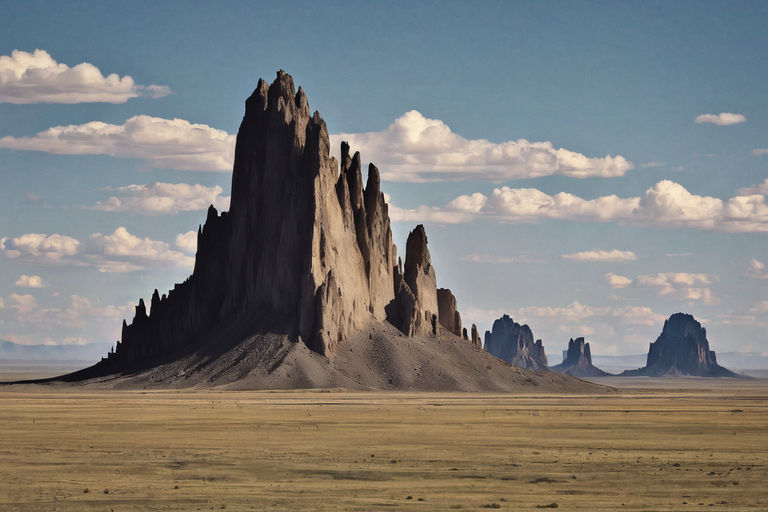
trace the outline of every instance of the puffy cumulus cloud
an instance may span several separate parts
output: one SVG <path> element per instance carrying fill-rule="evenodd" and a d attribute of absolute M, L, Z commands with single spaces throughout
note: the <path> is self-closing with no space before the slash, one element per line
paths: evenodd
<path fill-rule="evenodd" d="M 704 123 L 714 124 L 720 126 L 727 126 L 742 123 L 746 121 L 746 117 L 741 114 L 723 112 L 718 114 L 704 114 L 698 115 L 695 119 L 695 123 L 700 124 L 706 124 Z"/>
<path fill-rule="evenodd" d="M 181 235 L 176 239 L 177 247 L 185 252 L 172 249 L 169 243 L 139 237 L 132 234 L 124 227 L 120 226 L 108 235 L 98 233 L 91 235 L 85 243 L 64 235 L 25 234 L 15 238 L 0 238 L 0 248 L 6 257 L 32 263 L 82 266 L 94 266 L 101 272 L 128 272 L 153 267 L 169 267 L 192 268 L 194 264 L 194 258 L 186 253 L 190 250 L 189 232 Z"/>
<path fill-rule="evenodd" d="M 556 147 L 550 142 L 531 142 L 521 139 L 496 143 L 483 139 L 467 139 L 455 133 L 442 120 L 426 118 L 419 111 L 411 110 L 395 120 L 387 129 L 377 132 L 336 134 L 331 137 L 332 147 L 338 148 L 342 140 L 348 141 L 351 147 L 381 167 L 383 180 L 413 182 L 454 181 L 503 181 L 513 179 L 530 178 L 558 174 L 577 178 L 622 176 L 635 166 L 622 156 L 588 157 L 580 153 Z"/>
<path fill-rule="evenodd" d="M 663 295 L 672 296 L 685 301 L 692 302 L 700 302 L 710 305 L 719 303 L 719 300 L 713 297 L 710 289 L 705 287 L 717 280 L 718 277 L 700 273 L 668 272 L 666 273 L 647 274 L 639 275 L 634 281 L 637 286 L 655 288 L 659 295 Z"/>
<path fill-rule="evenodd" d="M 168 119 L 139 115 L 130 118 L 120 125 L 94 121 L 79 125 L 54 126 L 31 137 L 19 137 L 7 136 L 0 139 L 0 148 L 35 151 L 66 155 L 106 155 L 116 157 L 145 159 L 152 167 L 196 171 L 231 171 L 234 159 L 235 136 L 203 124 L 197 124 L 181 119 Z"/>
<path fill-rule="evenodd" d="M 176 266 L 184 268 L 192 268 L 194 264 L 194 259 L 188 255 L 170 248 L 168 243 L 135 236 L 124 227 L 120 226 L 112 234 L 106 235 L 99 233 L 91 235 L 90 242 L 92 253 L 85 255 L 86 259 L 96 266 L 100 272 L 126 272 L 149 267 L 161 267 Z"/>
<path fill-rule="evenodd" d="M 625 276 L 619 275 L 612 273 L 607 273 L 604 277 L 610 286 L 615 289 L 619 289 L 628 287 L 633 281 L 632 279 Z"/>
<path fill-rule="evenodd" d="M 136 184 L 120 187 L 111 187 L 104 190 L 117 192 L 117 195 L 88 208 L 103 211 L 136 213 L 148 215 L 156 215 L 175 214 L 181 211 L 190 211 L 203 210 L 213 205 L 220 210 L 225 210 L 229 208 L 230 196 L 221 196 L 223 189 L 219 186 L 209 187 L 197 184 L 177 183 L 176 184 L 158 182 L 147 184 Z"/>
<path fill-rule="evenodd" d="M 394 221 L 424 222 L 440 224 L 464 223 L 479 220 L 506 223 L 523 223 L 547 220 L 565 220 L 587 222 L 615 222 L 628 225 L 699 229 L 729 232 L 768 232 L 768 208 L 764 195 L 758 194 L 736 196 L 724 202 L 719 198 L 695 195 L 691 193 L 681 185 L 664 179 L 651 187 L 640 197 L 621 198 L 615 195 L 602 196 L 587 200 L 572 194 L 563 192 L 551 195 L 534 188 L 511 188 L 506 186 L 495 188 L 489 196 L 479 193 L 459 196 L 443 207 L 437 207 L 422 205 L 412 209 L 392 208 Z"/>
<path fill-rule="evenodd" d="M 20 313 L 26 313 L 31 311 L 37 307 L 37 303 L 35 297 L 29 294 L 18 294 L 14 293 L 10 295 L 10 308 L 15 309 Z"/>
<path fill-rule="evenodd" d="M 585 305 L 575 301 L 565 307 L 531 306 L 518 309 L 515 313 L 521 318 L 534 317 L 548 319 L 552 321 L 560 322 L 561 326 L 571 326 L 582 323 L 588 319 L 597 319 L 614 325 L 621 324 L 651 326 L 664 322 L 665 316 L 653 312 L 652 308 L 641 306 L 611 307 L 598 307 Z"/>
<path fill-rule="evenodd" d="M 19 278 L 15 283 L 15 287 L 28 288 L 43 288 L 44 286 L 43 282 L 41 277 L 37 275 L 31 275 L 22 274 Z"/>
<path fill-rule="evenodd" d="M 604 250 L 597 250 L 578 252 L 561 255 L 561 258 L 573 261 L 584 262 L 620 262 L 633 261 L 637 259 L 636 255 L 631 251 L 624 251 L 615 249 L 610 251 Z"/>
<path fill-rule="evenodd" d="M 18 259 L 32 262 L 53 264 L 66 262 L 79 251 L 80 242 L 74 238 L 65 235 L 55 234 L 50 235 L 34 233 L 30 233 L 15 237 L 6 237 L 0 238 L 0 249 L 7 258 Z"/>
<path fill-rule="evenodd" d="M 476 263 L 507 264 L 515 263 L 515 258 L 511 257 L 477 253 L 473 253 L 461 257 L 461 261 L 464 261 Z"/>
<path fill-rule="evenodd" d="M 52 321 L 71 328 L 80 328 L 85 327 L 94 321 L 107 322 L 117 322 L 124 318 L 129 318 L 133 313 L 133 304 L 127 304 L 120 306 L 110 305 L 102 306 L 85 297 L 76 294 L 69 297 L 66 306 L 62 309 L 51 310 L 57 313 L 52 317 Z"/>
<path fill-rule="evenodd" d="M 100 102 L 111 103 L 124 103 L 130 99 L 142 95 L 157 98 L 165 96 L 171 93 L 170 87 L 158 85 L 141 86 L 135 83 L 132 77 L 110 74 L 105 77 L 97 67 L 85 61 L 72 67 L 56 61 L 47 51 L 38 49 L 31 53 L 15 49 L 10 55 L 0 56 L 0 102 L 19 104 L 44 103 L 63 103 L 67 104 Z"/>
<path fill-rule="evenodd" d="M 182 251 L 189 254 L 195 254 L 197 249 L 197 232 L 192 230 L 185 233 L 177 235 L 175 242 L 176 247 Z"/>
<path fill-rule="evenodd" d="M 759 260 L 753 258 L 750 261 L 747 268 L 747 275 L 760 279 L 768 279 L 768 271 L 766 271 L 766 265 Z"/>

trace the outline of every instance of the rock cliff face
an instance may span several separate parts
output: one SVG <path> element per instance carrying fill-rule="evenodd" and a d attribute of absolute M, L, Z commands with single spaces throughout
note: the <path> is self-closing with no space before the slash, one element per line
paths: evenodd
<path fill-rule="evenodd" d="M 579 337 L 575 339 L 570 339 L 567 352 L 562 363 L 558 365 L 550 367 L 551 370 L 557 372 L 581 378 L 586 377 L 594 377 L 609 376 L 610 374 L 599 369 L 592 364 L 590 345 L 586 343 L 584 337 Z"/>
<path fill-rule="evenodd" d="M 676 313 L 665 321 L 662 332 L 655 342 L 650 344 L 646 367 L 635 370 L 627 370 L 620 376 L 668 376 L 685 375 L 705 377 L 737 377 L 735 373 L 717 364 L 715 352 L 710 350 L 708 341 L 706 337 L 706 331 L 692 315 L 680 313 Z"/>
<path fill-rule="evenodd" d="M 499 358 L 526 369 L 537 370 L 547 369 L 547 360 L 541 340 L 534 340 L 530 326 L 517 324 L 508 315 L 504 315 L 495 321 L 492 327 L 492 331 L 485 331 L 485 350 Z"/>
<path fill-rule="evenodd" d="M 205 224 L 198 231 L 198 247 L 193 275 L 166 295 L 153 294 L 150 313 L 141 300 L 131 325 L 124 322 L 122 336 L 111 359 L 131 364 L 182 348 L 200 333 L 222 324 L 255 323 L 260 331 L 282 333 L 301 341 L 318 354 L 331 354 L 339 342 L 374 322 L 388 320 L 408 335 L 436 333 L 439 308 L 436 281 L 423 226 L 418 225 L 408 237 L 404 271 L 392 240 L 388 207 L 381 192 L 378 168 L 370 164 L 364 184 L 360 153 L 351 154 L 347 143 L 341 143 L 341 162 L 330 156 L 328 129 L 318 113 L 311 114 L 304 90 L 295 91 L 292 77 L 281 71 L 271 86 L 262 80 L 246 102 L 245 114 L 237 136 L 230 212 L 219 213 L 210 206 Z M 461 322 L 450 290 L 440 290 L 453 310 L 454 322 Z M 456 323 L 448 330 L 457 334 Z"/>
<path fill-rule="evenodd" d="M 457 309 L 456 299 L 449 289 L 441 288 L 437 290 L 437 299 L 439 312 L 438 316 L 440 324 L 449 331 L 458 336 L 462 336 L 463 332 L 461 318 L 460 314 Z"/>
<path fill-rule="evenodd" d="M 204 225 L 199 227 L 196 260 L 192 275 L 166 295 L 153 291 L 150 308 L 140 299 L 132 323 L 123 322 L 122 335 L 113 352 L 92 367 L 44 381 L 61 381 L 130 388 L 223 386 L 234 389 L 337 387 L 368 389 L 499 391 L 596 389 L 591 385 L 560 375 L 531 373 L 471 347 L 450 290 L 438 291 L 424 227 L 419 224 L 407 237 L 405 264 L 397 256 L 377 168 L 370 164 L 364 181 L 360 155 L 342 143 L 339 163 L 330 155 L 327 127 L 316 111 L 312 116 L 303 89 L 296 91 L 291 77 L 281 71 L 271 86 L 261 80 L 248 100 L 237 138 L 229 213 L 209 208 Z M 531 345 L 515 353 L 538 350 L 543 359 L 543 348 Z M 479 346 L 479 335 L 472 325 L 472 343 Z"/>

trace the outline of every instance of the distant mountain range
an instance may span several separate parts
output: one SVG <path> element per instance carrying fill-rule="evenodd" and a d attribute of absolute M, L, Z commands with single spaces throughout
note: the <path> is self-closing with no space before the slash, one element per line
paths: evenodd
<path fill-rule="evenodd" d="M 21 363 L 30 365 L 60 363 L 95 363 L 109 351 L 111 345 L 107 343 L 95 343 L 83 345 L 23 345 L 0 339 L 0 366 L 17 365 Z"/>
<path fill-rule="evenodd" d="M 768 356 L 757 352 L 718 352 L 717 357 L 718 363 L 726 367 L 736 371 L 743 370 L 768 370 Z M 619 355 L 615 356 L 603 355 L 592 355 L 592 360 L 595 365 L 610 373 L 619 373 L 628 369 L 635 369 L 645 366 L 647 359 L 647 354 L 634 354 L 630 355 Z"/>

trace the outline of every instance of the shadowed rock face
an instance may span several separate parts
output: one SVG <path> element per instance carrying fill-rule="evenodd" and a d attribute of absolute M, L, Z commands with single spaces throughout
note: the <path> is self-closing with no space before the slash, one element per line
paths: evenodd
<path fill-rule="evenodd" d="M 457 309 L 456 300 L 450 289 L 440 288 L 437 291 L 438 311 L 439 310 L 438 318 L 441 325 L 454 334 L 462 337 L 463 333 L 461 317 Z"/>
<path fill-rule="evenodd" d="M 432 266 L 423 225 L 416 228 L 408 238 L 405 269 L 397 265 L 387 206 L 381 189 L 378 169 L 371 163 L 364 187 L 360 153 L 350 154 L 349 146 L 342 142 L 340 163 L 331 157 L 327 126 L 317 112 L 311 115 L 306 96 L 301 88 L 295 91 L 292 78 L 281 70 L 271 85 L 262 80 L 246 102 L 246 111 L 237 136 L 230 212 L 219 213 L 211 206 L 205 224 L 198 230 L 198 247 L 194 272 L 189 279 L 161 298 L 155 290 L 149 317 L 141 301 L 132 324 L 125 324 L 113 358 L 130 363 L 183 347 L 199 333 L 219 324 L 257 318 L 261 330 L 287 334 L 320 354 L 330 354 L 339 342 L 374 321 L 392 320 L 406 334 L 435 332 L 438 309 L 435 273 Z"/>
<path fill-rule="evenodd" d="M 737 374 L 717 364 L 715 352 L 710 350 L 708 341 L 706 337 L 706 331 L 692 315 L 680 313 L 676 313 L 666 320 L 661 334 L 656 341 L 650 344 L 646 367 L 635 370 L 627 370 L 620 375 L 625 376 L 664 376 L 685 375 L 707 377 L 735 377 Z"/>
<path fill-rule="evenodd" d="M 532 332 L 529 326 L 515 323 L 507 314 L 495 321 L 492 327 L 492 331 L 485 331 L 485 350 L 499 358 L 526 369 L 539 370 L 547 369 L 547 360 L 541 340 L 534 341 Z"/>
<path fill-rule="evenodd" d="M 609 376 L 609 374 L 592 365 L 590 346 L 582 336 L 575 339 L 570 339 L 567 352 L 563 362 L 558 365 L 549 368 L 554 371 L 577 377 L 594 377 Z"/>

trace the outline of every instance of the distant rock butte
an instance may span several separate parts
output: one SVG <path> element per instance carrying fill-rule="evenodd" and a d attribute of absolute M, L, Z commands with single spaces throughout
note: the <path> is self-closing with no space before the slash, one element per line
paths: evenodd
<path fill-rule="evenodd" d="M 475 348 L 481 346 L 476 326 L 472 325 L 471 339 L 462 324 L 453 293 L 438 287 L 423 225 L 416 226 L 407 237 L 405 263 L 398 259 L 377 167 L 370 163 L 364 184 L 360 153 L 351 153 L 348 143 L 341 143 L 340 162 L 331 156 L 327 126 L 318 113 L 311 114 L 304 90 L 295 90 L 292 78 L 281 70 L 270 86 L 262 79 L 245 103 L 245 113 L 237 136 L 229 213 L 210 207 L 204 225 L 199 227 L 196 260 L 192 276 L 166 294 L 153 293 L 149 307 L 140 299 L 132 323 L 123 322 L 122 335 L 113 352 L 94 366 L 59 378 L 70 382 L 118 375 L 125 386 L 173 386 L 226 385 L 239 388 L 346 387 L 414 389 L 510 390 L 540 385 L 540 389 L 577 389 L 585 386 L 567 377 L 541 377 L 498 360 Z M 527 368 L 547 367 L 540 341 L 534 346 L 526 325 L 527 335 L 515 340 L 512 361 Z"/>
<path fill-rule="evenodd" d="M 586 377 L 596 377 L 609 376 L 612 375 L 596 367 L 592 363 L 590 346 L 582 336 L 575 339 L 571 338 L 568 345 L 568 349 L 562 363 L 558 365 L 550 367 L 551 370 L 557 372 L 581 378 Z"/>
<path fill-rule="evenodd" d="M 492 330 L 485 333 L 485 350 L 499 358 L 526 369 L 537 370 L 547 369 L 547 360 L 541 340 L 534 341 L 533 335 L 529 326 L 515 323 L 508 315 L 504 315 L 493 323 Z"/>
<path fill-rule="evenodd" d="M 709 343 L 706 336 L 706 331 L 692 315 L 677 312 L 665 321 L 662 332 L 655 342 L 650 344 L 646 366 L 636 370 L 626 370 L 620 376 L 675 376 L 682 375 L 706 377 L 738 377 L 735 373 L 717 364 L 715 352 L 709 349 Z"/>

